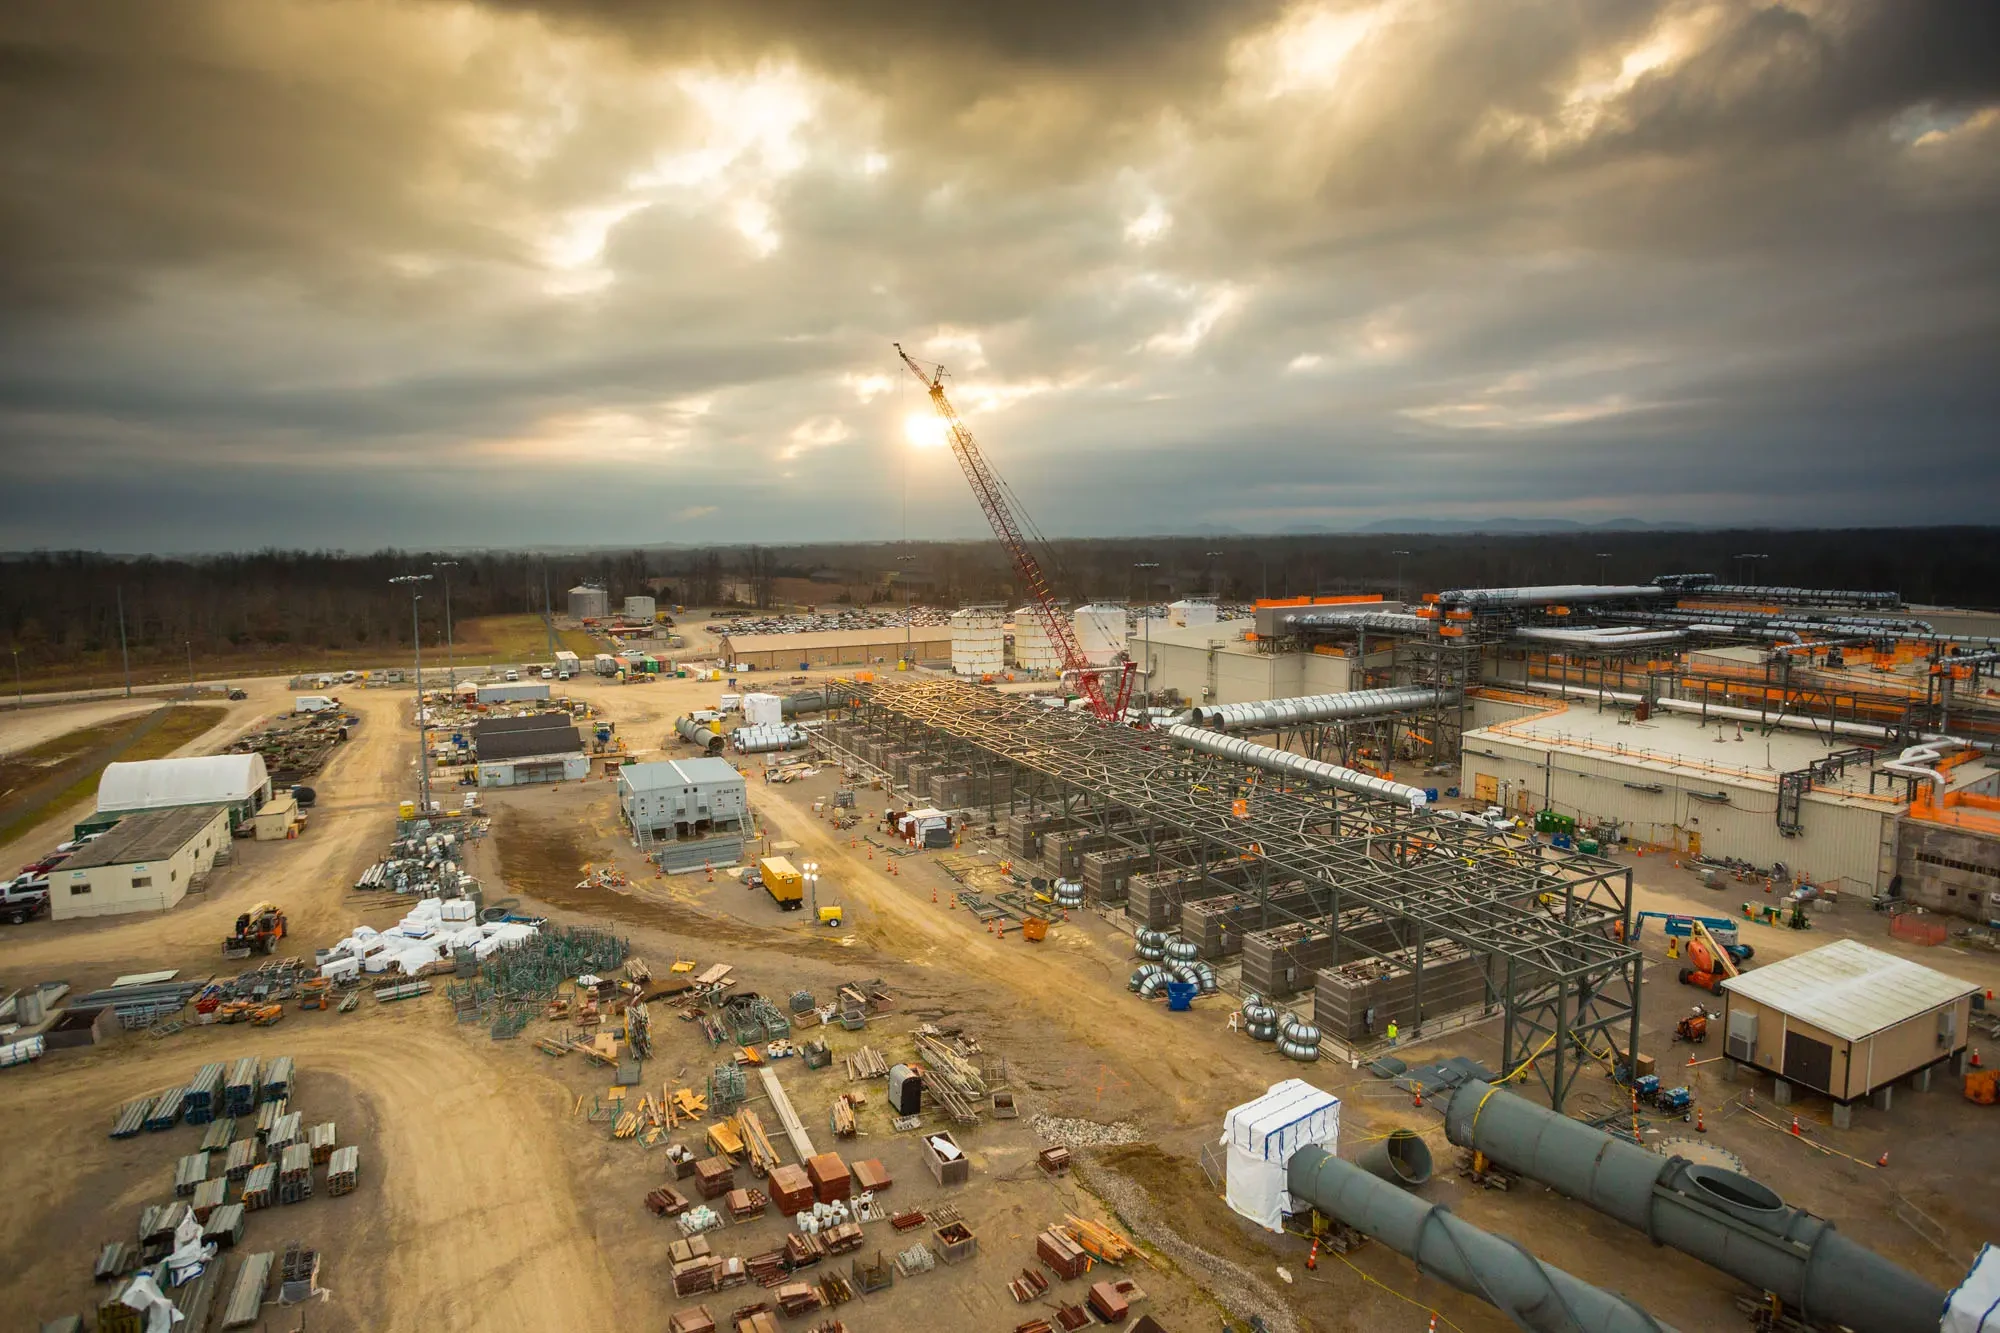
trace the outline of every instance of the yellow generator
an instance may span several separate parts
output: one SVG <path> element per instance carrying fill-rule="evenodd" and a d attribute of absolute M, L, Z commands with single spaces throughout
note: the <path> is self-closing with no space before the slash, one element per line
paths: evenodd
<path fill-rule="evenodd" d="M 818 912 L 819 925 L 833 927 L 840 927 L 843 923 L 843 910 L 839 905 L 819 907 Z"/>

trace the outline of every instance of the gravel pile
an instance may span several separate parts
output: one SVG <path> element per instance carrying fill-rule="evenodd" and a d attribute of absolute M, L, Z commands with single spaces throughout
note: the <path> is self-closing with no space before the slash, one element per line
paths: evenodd
<path fill-rule="evenodd" d="M 1043 1115 L 1032 1116 L 1031 1125 L 1043 1141 L 1075 1149 L 1080 1148 L 1117 1146 L 1141 1141 L 1141 1135 L 1135 1125 L 1121 1121 L 1104 1124 L 1087 1120 Z"/>
<path fill-rule="evenodd" d="M 1262 1319 L 1269 1333 L 1299 1333 L 1299 1324 L 1278 1291 L 1250 1269 L 1206 1250 L 1180 1236 L 1160 1214 L 1145 1191 L 1115 1171 L 1085 1169 L 1086 1186 L 1117 1213 L 1137 1237 L 1173 1260 L 1183 1273 L 1219 1299 L 1232 1315 L 1246 1318 L 1253 1315 Z"/>

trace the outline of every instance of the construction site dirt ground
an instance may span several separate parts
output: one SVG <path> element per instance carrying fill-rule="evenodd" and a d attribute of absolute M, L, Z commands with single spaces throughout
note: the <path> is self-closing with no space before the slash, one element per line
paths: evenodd
<path fill-rule="evenodd" d="M 486 792 L 494 827 L 470 852 L 491 901 L 510 896 L 560 922 L 614 927 L 660 975 L 676 957 L 732 965 L 739 986 L 779 1003 L 800 988 L 825 1001 L 842 980 L 881 978 L 896 1004 L 861 1032 L 829 1031 L 836 1055 L 866 1041 L 892 1060 L 910 1056 L 912 1023 L 962 1028 L 1005 1065 L 1023 1115 L 956 1132 L 973 1160 L 971 1183 L 941 1191 L 918 1163 L 915 1137 L 887 1128 L 881 1084 L 775 1062 L 816 1145 L 887 1164 L 896 1209 L 946 1196 L 980 1238 L 977 1259 L 910 1279 L 835 1311 L 855 1330 L 1008 1329 L 1039 1310 L 1014 1304 L 1005 1283 L 1031 1260 L 1034 1233 L 1070 1212 L 1110 1215 L 1152 1248 L 1129 1275 L 1149 1294 L 1139 1307 L 1179 1333 L 1260 1311 L 1274 1330 L 1424 1329 L 1432 1309 L 1463 1330 L 1509 1327 L 1493 1309 L 1424 1278 L 1379 1245 L 1305 1269 L 1306 1243 L 1263 1233 L 1226 1210 L 1200 1160 L 1229 1108 L 1294 1075 L 1340 1095 L 1346 1155 L 1396 1124 L 1425 1131 L 1441 1166 L 1425 1194 L 1589 1281 L 1626 1292 L 1675 1327 L 1737 1325 L 1731 1280 L 1535 1185 L 1480 1191 L 1453 1174 L 1437 1116 L 1361 1070 L 1290 1062 L 1229 1028 L 1227 996 L 1174 1015 L 1127 992 L 1131 938 L 1092 911 L 1056 924 L 1043 944 L 991 935 L 952 901 L 941 853 L 893 857 L 875 825 L 884 797 L 863 790 L 859 828 L 837 832 L 811 808 L 835 787 L 835 775 L 765 785 L 751 767 L 750 797 L 763 835 L 822 865 L 819 898 L 847 911 L 842 928 L 823 929 L 723 874 L 655 877 L 621 833 L 610 781 Z M 115 1143 L 106 1133 L 124 1102 L 188 1078 L 201 1063 L 249 1054 L 297 1059 L 298 1107 L 361 1148 L 361 1190 L 249 1217 L 247 1250 L 301 1240 L 322 1250 L 329 1298 L 304 1314 L 313 1329 L 661 1327 L 673 1308 L 666 1249 L 679 1230 L 643 1209 L 644 1193 L 669 1179 L 661 1152 L 616 1139 L 589 1112 L 609 1089 L 609 1070 L 536 1049 L 545 1022 L 498 1042 L 435 995 L 349 1013 L 290 1011 L 278 1028 L 192 1027 L 159 1041 L 134 1033 L 0 1074 L 17 1141 L 0 1165 L 0 1295 L 23 1322 L 95 1306 L 89 1266 L 102 1242 L 129 1234 L 141 1205 L 169 1198 L 174 1160 L 200 1138 L 192 1127 Z M 409 902 L 350 888 L 392 837 L 395 802 L 411 794 L 414 745 L 408 691 L 353 691 L 363 724 L 314 781 L 320 799 L 303 839 L 252 845 L 203 893 L 161 916 L 17 927 L 0 934 L 0 979 L 8 987 L 56 977 L 89 988 L 124 972 L 177 967 L 196 977 L 224 971 L 218 941 L 250 901 L 279 901 L 292 919 L 284 952 L 309 953 L 363 924 L 388 925 Z M 1846 1233 L 1945 1285 L 2000 1228 L 1991 1193 L 1963 1188 L 2000 1168 L 1994 1111 L 1965 1103 L 1948 1079 L 1833 1131 L 1823 1103 L 1801 1100 L 1803 1139 L 1758 1122 L 1718 1062 L 1689 1070 L 1708 1134 L 1789 1199 L 1833 1218 Z M 638 758 L 692 754 L 664 738 L 673 715 L 713 703 L 722 686 L 683 680 L 628 687 L 586 680 L 570 691 L 597 704 Z M 2000 959 L 1892 941 L 1870 912 L 1816 918 L 1813 932 L 1746 931 L 1763 961 L 1849 933 L 1984 985 L 2000 985 Z M 696 1083 L 725 1055 L 658 1004 L 645 1085 Z M 1656 935 L 1650 938 L 1645 1043 L 1667 1074 L 1688 1056 L 1667 1034 L 1699 994 L 1678 985 Z M 1040 1113 L 1115 1127 L 1133 1143 L 1079 1150 L 1076 1176 L 1050 1181 L 1033 1166 Z M 1642 905 L 1716 910 L 1716 896 L 1663 860 L 1634 861 Z M 1406 1060 L 1456 1052 L 1498 1063 L 1491 1024 L 1399 1051 Z M 717 1252 L 747 1254 L 774 1247 L 786 1229 L 774 1215 L 720 1231 Z M 861 1138 L 836 1143 L 825 1129 L 833 1096 L 862 1088 Z M 1615 1105 L 1614 1085 L 1589 1072 L 1576 1105 Z M 241 725 L 283 705 L 261 681 Z M 708 1299 L 718 1314 L 766 1294 L 749 1287 Z M 626 874 L 619 889 L 577 886 L 605 865 Z M 872 1225 L 863 1255 L 909 1245 Z M 294 1328 L 296 1313 L 271 1313 L 270 1328 Z M 976 837 L 952 854 L 980 858 Z M 1051 1291 L 1080 1300 L 1083 1282 Z"/>

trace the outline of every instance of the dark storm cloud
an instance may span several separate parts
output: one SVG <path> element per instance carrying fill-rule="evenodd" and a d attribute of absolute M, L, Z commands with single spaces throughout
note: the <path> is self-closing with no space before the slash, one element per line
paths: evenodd
<path fill-rule="evenodd" d="M 887 342 L 950 365 L 959 405 L 1048 531 L 1336 526 L 1417 512 L 1825 521 L 1981 518 L 2000 473 L 1990 442 L 2000 310 L 2000 9 L 1928 0 L 1807 0 L 1772 6 L 1617 0 L 1600 3 L 1025 3 L 933 11 L 886 3 L 646 4 L 598 0 L 313 4 L 291 0 L 111 1 L 0 10 L 0 545 L 225 546 L 277 540 L 356 546 L 428 536 L 459 543 L 896 535 L 907 488 L 912 535 L 978 530 L 949 456 L 906 448 L 903 419 L 925 406 Z M 189 529 L 182 501 L 227 477 L 231 514 Z"/>

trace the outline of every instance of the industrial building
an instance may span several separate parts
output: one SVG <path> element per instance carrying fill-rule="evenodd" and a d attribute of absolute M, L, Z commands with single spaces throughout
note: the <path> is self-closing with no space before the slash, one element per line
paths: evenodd
<path fill-rule="evenodd" d="M 487 682 L 475 686 L 476 702 L 489 705 L 501 703 L 545 701 L 552 697 L 548 683 L 538 681 Z"/>
<path fill-rule="evenodd" d="M 1922 908 L 1990 925 L 2000 922 L 2000 798 L 1994 794 L 1989 783 L 1957 787 L 1938 795 L 1928 786 L 1920 787 L 1908 813 L 1900 822 L 1896 871 L 1900 895 Z"/>
<path fill-rule="evenodd" d="M 852 666 L 893 665 L 899 661 L 948 661 L 952 653 L 949 628 L 925 625 L 871 627 L 841 630 L 777 633 L 723 634 L 721 641 L 722 656 L 740 669 L 793 671 Z"/>
<path fill-rule="evenodd" d="M 1140 666 L 1137 689 L 1156 700 L 1175 699 L 1192 704 L 1224 704 L 1340 692 L 1360 687 L 1361 664 L 1344 648 L 1315 651 L 1272 652 L 1255 638 L 1255 620 L 1197 620 L 1179 627 L 1168 618 L 1152 617 L 1143 620 L 1126 645 L 1130 658 Z M 1372 668 L 1387 671 L 1394 657 L 1386 643 L 1369 657 Z"/>
<path fill-rule="evenodd" d="M 735 863 L 740 859 L 743 839 L 748 827 L 747 783 L 729 762 L 714 758 L 693 759 L 625 765 L 617 775 L 621 814 L 638 848 L 670 873 Z"/>
<path fill-rule="evenodd" d="M 1776 1076 L 1781 1105 L 1796 1086 L 1823 1093 L 1836 1103 L 1835 1125 L 1846 1128 L 1850 1103 L 1872 1095 L 1879 1109 L 1891 1109 L 1891 1084 L 1938 1066 L 1961 1064 L 1967 1051 L 1972 998 L 1981 987 L 1851 940 L 1843 940 L 1724 980 L 1726 1055 L 1732 1062 Z"/>
<path fill-rule="evenodd" d="M 568 613 L 571 618 L 579 620 L 601 620 L 609 617 L 609 596 L 605 589 L 590 585 L 580 585 L 569 589 L 567 595 Z"/>
<path fill-rule="evenodd" d="M 217 803 L 187 805 L 128 814 L 102 836 L 90 842 L 51 874 L 50 915 L 57 920 L 170 909 L 184 898 L 193 882 L 230 851 L 233 804 Z"/>
<path fill-rule="evenodd" d="M 589 774 L 589 756 L 569 715 L 562 713 L 541 713 L 517 717 L 480 720 L 473 733 L 479 786 L 484 787 L 513 786 L 581 779 Z"/>
<path fill-rule="evenodd" d="M 109 763 L 100 778 L 97 796 L 97 812 L 100 817 L 179 807 L 221 805 L 228 807 L 232 827 L 255 814 L 271 797 L 272 785 L 261 753 L 246 753 Z"/>
<path fill-rule="evenodd" d="M 623 603 L 623 617 L 626 621 L 649 625 L 655 622 L 657 608 L 656 599 L 649 595 L 635 594 L 626 596 Z"/>
<path fill-rule="evenodd" d="M 253 819 L 253 835 L 257 841 L 285 840 L 293 837 L 304 824 L 304 819 L 295 797 L 288 791 L 277 794 L 257 812 Z"/>

